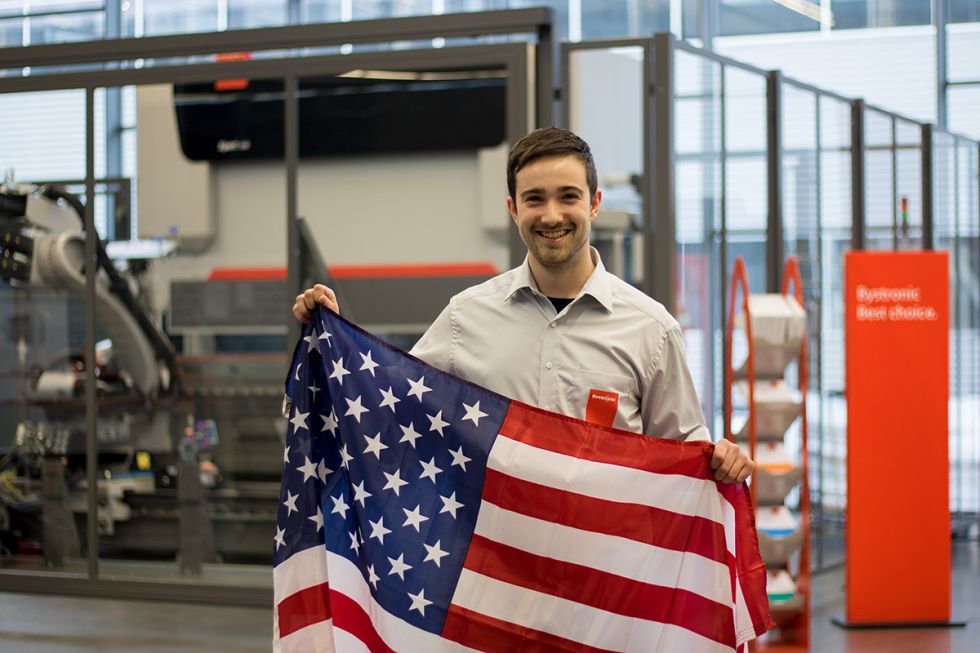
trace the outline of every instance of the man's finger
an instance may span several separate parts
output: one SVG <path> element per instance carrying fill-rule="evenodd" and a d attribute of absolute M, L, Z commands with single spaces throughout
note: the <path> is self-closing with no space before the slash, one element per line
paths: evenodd
<path fill-rule="evenodd" d="M 739 451 L 737 447 L 731 447 L 725 454 L 724 460 L 716 471 L 715 476 L 716 480 L 721 480 L 728 476 L 729 473 L 738 457 Z"/>
<path fill-rule="evenodd" d="M 746 459 L 745 463 L 735 478 L 735 482 L 740 483 L 744 482 L 754 471 L 755 465 L 752 461 Z"/>
<path fill-rule="evenodd" d="M 728 448 L 727 444 L 727 440 L 722 440 L 717 443 L 716 442 L 710 463 L 711 469 L 717 469 L 723 462 Z"/>
<path fill-rule="evenodd" d="M 315 289 L 307 289 L 303 294 L 303 302 L 305 306 L 308 311 L 312 311 L 315 307 L 317 302 L 315 296 Z"/>

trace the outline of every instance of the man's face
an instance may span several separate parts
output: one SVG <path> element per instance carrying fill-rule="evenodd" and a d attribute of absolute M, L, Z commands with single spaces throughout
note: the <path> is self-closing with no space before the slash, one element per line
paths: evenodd
<path fill-rule="evenodd" d="M 597 215 L 601 198 L 601 191 L 597 190 L 594 196 L 590 197 L 585 167 L 577 156 L 569 155 L 537 159 L 517 172 L 515 181 L 516 201 L 508 196 L 507 206 L 532 257 L 543 267 L 555 269 L 574 266 L 582 257 L 587 256 L 591 223 Z"/>

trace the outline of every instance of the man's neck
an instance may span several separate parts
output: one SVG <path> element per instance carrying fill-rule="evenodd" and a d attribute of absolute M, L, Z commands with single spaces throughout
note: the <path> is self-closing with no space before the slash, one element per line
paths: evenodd
<path fill-rule="evenodd" d="M 577 296 L 597 266 L 592 258 L 590 247 L 586 246 L 581 254 L 570 265 L 552 268 L 541 265 L 533 256 L 529 257 L 529 263 L 532 275 L 539 291 L 548 297 L 559 298 L 573 298 Z"/>

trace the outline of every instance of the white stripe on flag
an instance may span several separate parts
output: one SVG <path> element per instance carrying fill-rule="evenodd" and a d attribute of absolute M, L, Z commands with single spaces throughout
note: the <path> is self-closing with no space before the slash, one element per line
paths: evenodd
<path fill-rule="evenodd" d="M 659 474 L 623 466 L 577 458 L 531 446 L 500 435 L 493 444 L 487 466 L 499 472 L 523 480 L 600 499 L 644 505 L 685 515 L 702 517 L 720 523 L 723 519 L 714 480 L 703 480 L 676 474 Z"/>
<path fill-rule="evenodd" d="M 370 648 L 354 636 L 347 632 L 340 629 L 334 629 L 334 639 L 337 653 L 370 653 Z"/>
<path fill-rule="evenodd" d="M 327 563 L 330 570 L 330 590 L 344 594 L 360 606 L 369 615 L 380 638 L 393 650 L 409 653 L 419 652 L 476 653 L 472 649 L 444 639 L 435 634 L 415 627 L 388 612 L 371 597 L 369 586 L 355 565 L 346 558 L 327 552 Z M 407 604 L 410 600 L 406 595 L 405 600 Z"/>
<path fill-rule="evenodd" d="M 735 578 L 735 597 L 733 612 L 736 640 L 738 645 L 756 638 L 755 629 L 752 618 L 749 612 L 738 574 Z M 735 518 L 735 509 L 723 495 L 720 498 L 725 520 L 725 531 L 729 550 L 744 557 L 748 553 L 743 551 L 736 551 L 735 540 L 736 523 Z"/>
<path fill-rule="evenodd" d="M 292 633 L 278 641 L 278 650 L 282 653 L 333 653 L 342 649 L 335 648 L 334 632 L 336 632 L 332 627 L 332 620 L 325 620 L 305 627 Z"/>
<path fill-rule="evenodd" d="M 630 653 L 670 653 L 678 650 L 687 653 L 733 653 L 734 649 L 675 625 L 622 616 L 572 601 L 506 583 L 463 569 L 453 599 L 453 604 L 488 616 L 599 648 Z"/>
<path fill-rule="evenodd" d="M 296 553 L 291 556 L 273 569 L 275 602 L 277 606 L 284 599 L 304 589 L 318 585 L 328 581 L 326 550 L 323 545 L 317 545 Z"/>
<path fill-rule="evenodd" d="M 566 526 L 523 515 L 483 501 L 480 508 L 475 533 L 491 540 L 544 557 L 577 564 L 639 581 L 667 587 L 676 587 L 693 592 L 724 605 L 731 604 L 731 580 L 728 566 L 693 553 L 680 552 L 649 545 L 625 538 L 597 533 Z"/>

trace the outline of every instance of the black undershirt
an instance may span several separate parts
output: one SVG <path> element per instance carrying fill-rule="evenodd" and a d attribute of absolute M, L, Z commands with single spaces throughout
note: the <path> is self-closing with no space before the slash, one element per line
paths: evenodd
<path fill-rule="evenodd" d="M 564 298 L 548 297 L 548 298 L 554 306 L 557 313 L 561 313 L 562 310 L 573 301 L 574 298 Z"/>

